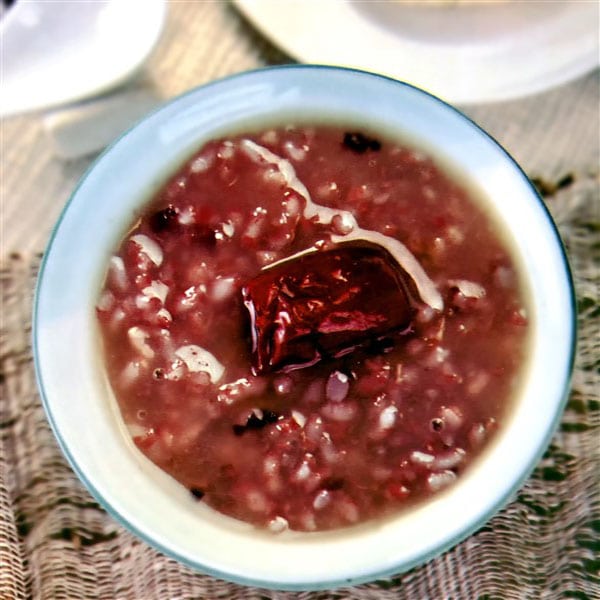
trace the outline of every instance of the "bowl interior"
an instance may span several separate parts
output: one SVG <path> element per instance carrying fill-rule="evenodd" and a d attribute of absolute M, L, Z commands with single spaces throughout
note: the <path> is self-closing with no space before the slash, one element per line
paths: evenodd
<path fill-rule="evenodd" d="M 294 66 L 245 73 L 202 87 L 174 100 L 126 133 L 97 160 L 71 197 L 53 233 L 40 273 L 34 313 L 34 354 L 39 387 L 52 428 L 74 469 L 97 499 L 125 526 L 164 552 L 197 569 L 237 582 L 287 589 L 313 589 L 360 582 L 407 569 L 443 551 L 483 524 L 515 491 L 539 460 L 558 421 L 568 385 L 574 347 L 573 298 L 568 266 L 555 227 L 530 182 L 504 150 L 464 116 L 437 99 L 398 81 L 356 71 L 326 67 Z M 530 357 L 520 396 L 495 442 L 453 488 L 419 507 L 392 518 L 330 533 L 273 535 L 253 529 L 190 500 L 189 493 L 142 456 L 129 441 L 104 372 L 94 309 L 108 259 L 138 209 L 181 162 L 204 142 L 226 133 L 255 129 L 259 123 L 286 122 L 290 120 L 360 123 L 414 140 L 414 145 L 428 151 L 481 191 L 514 250 L 530 295 L 531 324 Z"/>

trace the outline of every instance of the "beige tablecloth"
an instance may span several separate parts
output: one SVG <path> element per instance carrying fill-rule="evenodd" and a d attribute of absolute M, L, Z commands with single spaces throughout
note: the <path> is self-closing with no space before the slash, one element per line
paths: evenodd
<path fill-rule="evenodd" d="M 35 386 L 29 341 L 31 300 L 38 263 L 52 226 L 77 181 L 91 161 L 91 157 L 67 161 L 56 157 L 39 115 L 4 120 L 0 127 L 0 159 L 2 319 L 0 325 L 0 600 L 18 599 L 291 598 L 423 599 L 600 598 L 600 499 L 599 495 L 600 365 L 600 200 L 599 196 L 600 102 L 599 76 L 597 72 L 554 90 L 517 101 L 466 108 L 467 113 L 499 140 L 517 159 L 542 190 L 568 250 L 578 293 L 580 339 L 570 400 L 560 426 L 539 467 L 509 505 L 480 530 L 452 550 L 422 566 L 395 578 L 331 592 L 288 593 L 246 588 L 194 572 L 143 543 L 117 524 L 91 497 L 66 464 L 48 427 Z M 225 2 L 171 2 L 166 29 L 155 52 L 134 84 L 165 99 L 210 80 L 262 65 L 291 62 L 258 34 Z"/>

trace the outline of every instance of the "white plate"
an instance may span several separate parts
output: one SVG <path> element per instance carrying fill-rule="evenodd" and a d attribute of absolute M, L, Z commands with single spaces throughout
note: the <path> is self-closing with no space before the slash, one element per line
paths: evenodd
<path fill-rule="evenodd" d="M 465 4 L 429 2 L 352 2 L 345 0 L 233 0 L 238 8 L 258 28 L 291 56 L 303 62 L 347 66 L 373 71 L 408 82 L 454 103 L 475 103 L 510 99 L 542 91 L 573 79 L 597 67 L 600 61 L 600 3 L 588 0 L 556 1 L 520 0 Z"/>
<path fill-rule="evenodd" d="M 6 117 L 26 112 L 45 109 L 84 99 L 109 90 L 124 82 L 139 69 L 155 46 L 163 28 L 167 10 L 166 0 L 146 0 L 142 12 L 137 2 L 118 0 L 100 0 L 93 2 L 29 0 L 17 3 L 7 11 L 0 24 L 0 67 L 2 94 L 0 98 L 0 117 Z"/>

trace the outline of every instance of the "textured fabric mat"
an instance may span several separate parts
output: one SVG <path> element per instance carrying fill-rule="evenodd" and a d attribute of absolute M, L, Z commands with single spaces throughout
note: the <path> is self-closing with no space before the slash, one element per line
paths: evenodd
<path fill-rule="evenodd" d="M 37 266 L 14 256 L 1 271 L 4 316 L 0 340 L 2 401 L 0 405 L 0 591 L 1 600 L 28 598 L 309 598 L 571 598 L 600 598 L 600 563 L 598 553 L 600 538 L 600 499 L 598 495 L 598 435 L 600 428 L 600 393 L 598 371 L 600 352 L 600 299 L 598 295 L 598 264 L 600 245 L 598 181 L 588 177 L 547 198 L 568 249 L 579 293 L 579 346 L 571 396 L 561 425 L 540 465 L 509 506 L 462 544 L 422 567 L 396 578 L 334 592 L 291 594 L 244 588 L 197 574 L 149 547 L 116 524 L 92 499 L 65 462 L 47 424 L 35 386 L 29 339 L 31 298 Z"/>
<path fill-rule="evenodd" d="M 556 221 L 570 257 L 578 298 L 579 342 L 571 395 L 559 428 L 541 463 L 510 504 L 476 533 L 447 553 L 403 575 L 369 584 L 327 592 L 287 593 L 247 588 L 199 574 L 154 550 L 118 525 L 91 497 L 66 463 L 49 428 L 35 386 L 30 344 L 32 295 L 40 256 L 51 226 L 90 159 L 62 162 L 53 156 L 38 118 L 20 117 L 1 123 L 0 190 L 2 201 L 0 359 L 0 600 L 45 599 L 271 599 L 313 598 L 318 599 L 548 599 L 573 598 L 587 600 L 600 598 L 600 287 L 599 80 L 597 72 L 570 84 L 524 100 L 468 108 L 466 112 L 499 140 L 537 182 Z M 257 66 L 290 61 L 254 32 L 226 2 L 171 2 L 166 31 L 137 84 L 151 86 L 164 99 L 206 81 Z"/>

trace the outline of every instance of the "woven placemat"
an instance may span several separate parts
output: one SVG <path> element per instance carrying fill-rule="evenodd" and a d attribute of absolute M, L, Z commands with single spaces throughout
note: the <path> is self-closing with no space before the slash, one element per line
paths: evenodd
<path fill-rule="evenodd" d="M 64 163 L 54 157 L 38 119 L 23 116 L 1 124 L 0 189 L 2 203 L 0 365 L 0 600 L 42 599 L 255 599 L 264 598 L 432 599 L 600 599 L 600 282 L 600 201 L 598 164 L 600 156 L 600 86 L 597 72 L 568 85 L 524 100 L 468 108 L 466 112 L 504 144 L 539 186 L 558 225 L 569 254 L 577 289 L 579 342 L 571 394 L 561 425 L 541 463 L 510 504 L 476 533 L 447 553 L 404 575 L 366 585 L 327 592 L 287 593 L 242 587 L 196 573 L 151 548 L 118 525 L 85 490 L 64 459 L 46 421 L 35 385 L 30 346 L 32 296 L 40 257 L 51 226 L 74 185 L 91 161 L 88 157 Z M 170 2 L 167 28 L 141 77 L 142 84 L 155 88 L 159 97 L 168 98 L 198 84 L 252 67 L 289 61 L 242 20 L 228 2 Z"/>
<path fill-rule="evenodd" d="M 546 198 L 569 252 L 579 297 L 579 345 L 570 399 L 559 429 L 537 470 L 509 505 L 468 540 L 424 566 L 396 578 L 332 592 L 294 594 L 245 588 L 198 574 L 164 556 L 122 529 L 91 497 L 65 462 L 48 426 L 35 385 L 30 346 L 30 310 L 37 265 L 14 255 L 1 270 L 3 319 L 0 335 L 1 380 L 0 429 L 0 599 L 130 598 L 396 598 L 565 598 L 592 599 L 600 597 L 600 506 L 598 473 L 600 414 L 600 390 L 598 372 L 600 356 L 600 306 L 598 268 L 600 249 L 600 201 L 597 178 L 588 177 L 574 182 Z"/>

